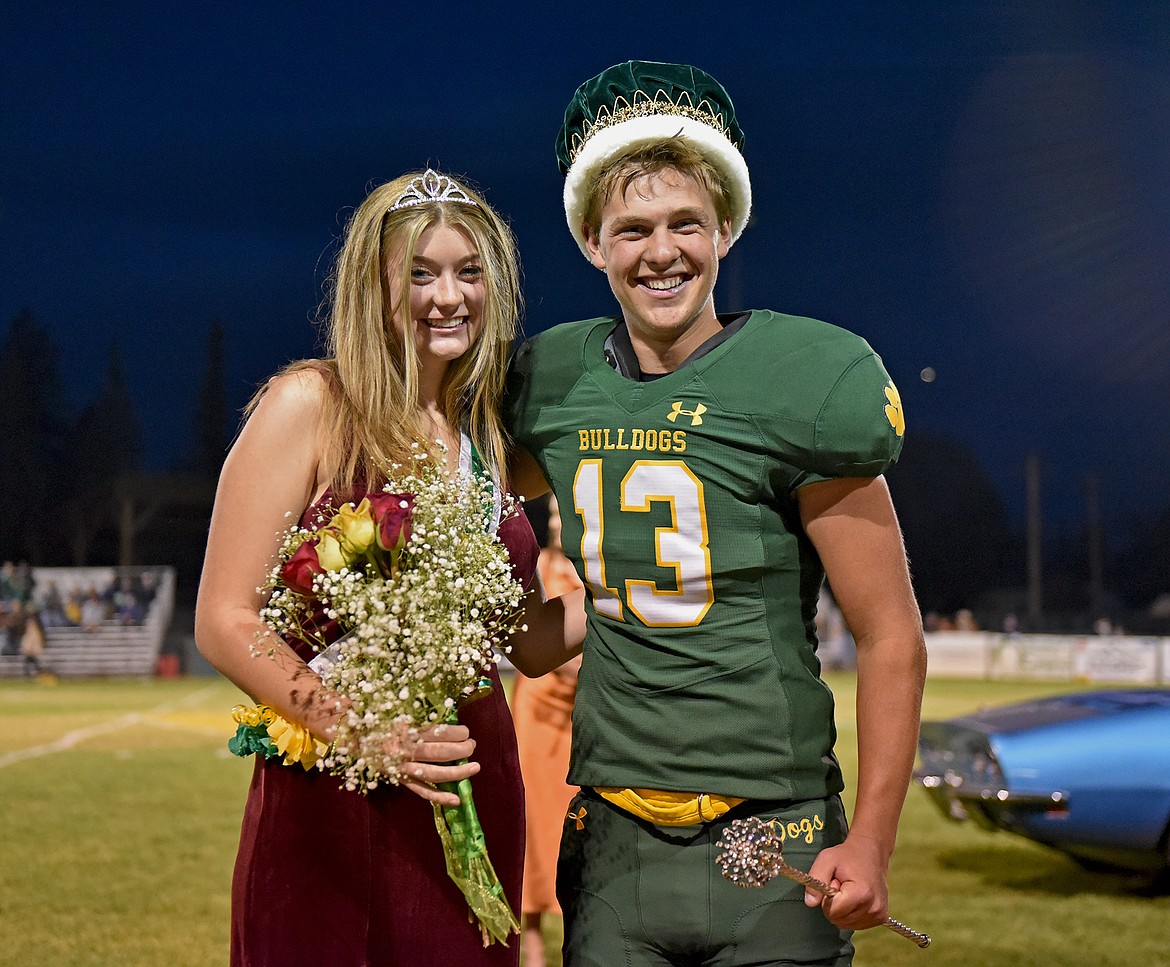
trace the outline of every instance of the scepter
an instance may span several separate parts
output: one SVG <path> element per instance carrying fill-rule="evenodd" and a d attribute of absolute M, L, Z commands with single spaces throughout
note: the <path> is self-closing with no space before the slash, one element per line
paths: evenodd
<path fill-rule="evenodd" d="M 788 878 L 827 897 L 835 896 L 840 891 L 786 862 L 782 854 L 783 839 L 776 833 L 773 824 L 755 817 L 730 822 L 717 844 L 725 850 L 715 859 L 723 875 L 737 886 L 748 888 L 761 888 L 771 879 L 778 875 Z M 883 925 L 913 942 L 922 949 L 931 944 L 930 936 L 919 932 L 888 916 Z"/>

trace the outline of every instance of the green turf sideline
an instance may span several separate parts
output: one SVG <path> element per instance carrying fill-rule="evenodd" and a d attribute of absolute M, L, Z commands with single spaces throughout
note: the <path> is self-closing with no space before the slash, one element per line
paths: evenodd
<path fill-rule="evenodd" d="M 12 680 L 0 681 L 0 733 L 5 757 L 23 754 L 0 771 L 0 964 L 46 967 L 173 967 L 222 967 L 227 961 L 230 876 L 251 765 L 226 753 L 231 707 L 242 695 L 222 679 L 184 678 L 169 680 L 77 680 L 48 685 Z M 858 967 L 996 967 L 1000 966 L 1129 967 L 1165 962 L 1165 926 L 1170 920 L 1170 897 L 1151 894 L 1137 879 L 1091 875 L 1060 855 L 1018 838 L 946 823 L 920 789 L 910 789 L 891 876 L 891 907 L 895 916 L 934 937 L 933 947 L 923 952 L 885 930 L 858 935 Z M 944 718 L 989 705 L 1074 689 L 1066 684 L 932 680 L 926 687 L 925 717 Z M 853 677 L 838 673 L 827 677 L 838 702 L 839 753 L 851 787 L 856 770 Z M 30 756 L 27 751 L 47 747 L 54 751 Z"/>

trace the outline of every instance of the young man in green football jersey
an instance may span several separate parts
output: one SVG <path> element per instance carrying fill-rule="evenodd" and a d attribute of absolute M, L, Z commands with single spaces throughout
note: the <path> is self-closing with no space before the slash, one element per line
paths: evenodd
<path fill-rule="evenodd" d="M 558 145 L 568 226 L 588 260 L 606 274 L 621 315 L 556 326 L 526 343 L 514 357 L 505 408 L 518 449 L 513 484 L 531 495 L 552 487 L 562 510 L 562 543 L 589 589 L 588 626 L 574 718 L 570 781 L 583 787 L 566 817 L 557 887 L 565 917 L 565 964 L 850 964 L 851 931 L 883 923 L 887 910 L 887 872 L 916 746 L 926 653 L 900 535 L 882 472 L 899 455 L 904 427 L 899 397 L 880 360 L 862 339 L 823 322 L 766 311 L 716 315 L 713 295 L 720 262 L 747 224 L 751 194 L 738 123 L 729 96 L 711 76 L 686 65 L 627 62 L 583 83 L 568 107 Z M 818 592 L 826 574 L 857 643 L 857 802 L 848 825 L 841 804 L 832 695 L 819 677 L 814 620 Z M 738 889 L 719 874 L 716 844 L 729 822 L 752 815 L 776 822 L 787 860 L 839 890 L 831 899 L 777 878 L 758 891 Z"/>

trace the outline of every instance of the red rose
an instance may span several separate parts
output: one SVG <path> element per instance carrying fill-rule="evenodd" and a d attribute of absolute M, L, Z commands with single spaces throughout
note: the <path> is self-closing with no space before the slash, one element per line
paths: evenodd
<path fill-rule="evenodd" d="M 411 494 L 398 494 L 380 493 L 369 497 L 371 510 L 377 525 L 376 542 L 383 551 L 392 552 L 400 551 L 410 539 L 411 531 L 411 519 L 415 497 Z"/>
<path fill-rule="evenodd" d="M 289 560 L 282 566 L 281 577 L 287 587 L 306 596 L 313 594 L 313 578 L 324 570 L 320 563 L 317 552 L 318 539 L 313 538 L 303 542 Z"/>

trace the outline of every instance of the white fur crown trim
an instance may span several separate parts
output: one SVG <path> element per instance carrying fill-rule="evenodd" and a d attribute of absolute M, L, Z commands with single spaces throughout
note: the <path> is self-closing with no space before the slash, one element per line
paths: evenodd
<path fill-rule="evenodd" d="M 724 135 L 702 121 L 676 115 L 659 115 L 635 118 L 595 131 L 579 151 L 566 177 L 563 195 L 567 224 L 582 253 L 589 259 L 583 229 L 583 223 L 589 188 L 601 167 L 613 157 L 645 143 L 681 134 L 687 140 L 695 145 L 726 179 L 731 207 L 731 244 L 737 240 L 747 224 L 751 209 L 751 187 L 747 165 L 742 155 Z"/>

